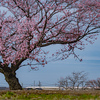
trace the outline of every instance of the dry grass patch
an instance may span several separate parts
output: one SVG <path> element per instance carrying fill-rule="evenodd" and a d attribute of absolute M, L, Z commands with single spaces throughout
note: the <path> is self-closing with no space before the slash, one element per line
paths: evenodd
<path fill-rule="evenodd" d="M 18 90 L 14 91 L 16 90 L 13 90 L 9 91 L 0 91 L 0 100 L 67 100 L 65 99 L 70 100 L 100 100 L 100 90 L 75 90 L 77 91 L 73 90 L 62 91 L 52 90 L 54 91 L 50 90 Z"/>

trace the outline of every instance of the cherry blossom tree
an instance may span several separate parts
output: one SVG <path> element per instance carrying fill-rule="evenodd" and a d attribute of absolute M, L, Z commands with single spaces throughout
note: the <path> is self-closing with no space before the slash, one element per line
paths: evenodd
<path fill-rule="evenodd" d="M 46 58 L 49 53 L 48 51 L 44 51 L 43 48 L 52 45 L 58 45 L 56 44 L 62 45 L 62 48 L 53 53 L 51 58 L 54 58 L 58 60 L 63 60 L 69 57 L 71 54 L 78 58 L 77 54 L 75 52 L 75 48 L 82 50 L 85 44 L 84 40 L 85 41 L 92 43 L 96 39 L 96 35 L 100 32 L 100 0 L 0 0 L 0 7 L 6 8 L 7 10 L 8 11 L 4 11 L 0 9 L 0 72 L 5 75 L 5 80 L 9 83 L 9 88 L 14 90 L 18 89 L 22 89 L 21 85 L 16 77 L 16 70 L 25 65 L 30 65 L 32 69 L 36 69 L 37 68 L 34 64 L 43 65 L 47 64 L 47 60 Z M 8 15 L 8 12 L 10 12 L 10 15 Z"/>

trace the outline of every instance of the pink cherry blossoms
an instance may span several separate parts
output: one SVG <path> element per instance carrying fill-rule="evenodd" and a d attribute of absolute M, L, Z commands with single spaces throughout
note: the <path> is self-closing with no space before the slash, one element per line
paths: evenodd
<path fill-rule="evenodd" d="M 53 55 L 51 56 L 61 60 L 66 59 L 68 58 L 70 54 L 73 54 L 76 58 L 77 56 L 74 51 L 75 48 L 82 50 L 85 43 L 84 41 L 92 42 L 96 39 L 96 35 L 100 32 L 100 0 L 0 0 L 0 6 L 7 8 L 11 15 L 7 16 L 7 11 L 3 11 L 3 9 L 0 9 L 0 54 L 2 61 L 1 59 L 2 64 L 8 64 L 8 65 L 12 63 L 15 64 L 20 63 L 20 64 L 24 61 L 28 59 L 32 61 L 35 61 L 35 63 L 43 65 L 47 64 L 46 55 L 48 54 L 49 56 L 49 52 L 47 51 L 42 50 L 42 48 L 51 45 L 61 44 L 64 47 L 57 50 L 55 54 L 51 54 Z"/>

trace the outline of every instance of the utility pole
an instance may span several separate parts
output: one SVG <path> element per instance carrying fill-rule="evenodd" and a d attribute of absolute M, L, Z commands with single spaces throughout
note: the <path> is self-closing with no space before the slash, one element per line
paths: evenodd
<path fill-rule="evenodd" d="M 35 80 L 34 82 L 34 88 L 35 86 Z"/>
<path fill-rule="evenodd" d="M 38 86 L 41 87 L 41 83 L 40 80 Z"/>

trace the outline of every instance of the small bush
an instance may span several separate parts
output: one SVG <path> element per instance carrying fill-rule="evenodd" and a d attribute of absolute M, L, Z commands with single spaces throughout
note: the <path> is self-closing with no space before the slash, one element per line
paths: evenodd
<path fill-rule="evenodd" d="M 6 94 L 4 94 L 0 97 L 10 99 L 14 96 L 14 98 L 16 94 L 12 93 L 14 92 L 7 91 Z"/>

